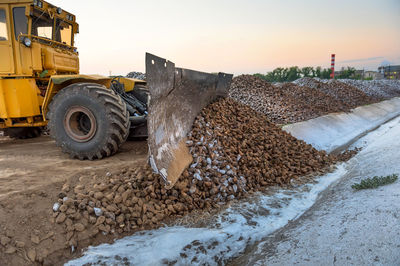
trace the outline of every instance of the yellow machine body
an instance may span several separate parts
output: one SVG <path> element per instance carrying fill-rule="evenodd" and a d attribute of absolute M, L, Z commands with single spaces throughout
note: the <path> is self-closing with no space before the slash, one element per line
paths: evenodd
<path fill-rule="evenodd" d="M 0 118 L 4 120 L 2 127 L 21 126 L 26 126 L 30 125 L 37 126 L 42 126 L 44 125 L 41 118 L 41 111 L 40 106 L 43 101 L 43 97 L 40 96 L 40 92 L 35 83 L 35 79 L 31 78 L 31 79 L 25 78 L 27 79 L 0 79 Z"/>
<path fill-rule="evenodd" d="M 31 127 L 43 126 L 47 125 L 46 116 L 47 108 L 54 95 L 63 88 L 74 83 L 83 82 L 89 82 L 101 84 L 109 87 L 112 78 L 95 75 L 79 75 L 79 59 L 77 50 L 74 46 L 74 39 L 79 30 L 79 26 L 76 22 L 74 15 L 42 0 L 0 0 L 0 128 L 33 126 Z M 127 91 L 133 90 L 135 83 L 144 83 L 139 80 L 122 78 L 121 80 Z"/>
<path fill-rule="evenodd" d="M 74 15 L 42 0 L 0 0 L 0 127 L 9 137 L 34 137 L 40 135 L 41 127 L 48 126 L 50 134 L 61 149 L 73 158 L 94 160 L 113 155 L 129 136 L 149 137 L 149 161 L 154 171 L 162 176 L 170 189 L 193 159 L 185 143 L 185 139 L 196 117 L 204 107 L 219 97 L 226 97 L 232 79 L 232 75 L 222 73 L 212 74 L 176 67 L 171 61 L 146 53 L 146 71 L 147 81 L 118 77 L 107 77 L 96 75 L 80 75 L 79 70 L 79 59 L 77 50 L 74 46 L 74 39 L 79 30 Z"/>

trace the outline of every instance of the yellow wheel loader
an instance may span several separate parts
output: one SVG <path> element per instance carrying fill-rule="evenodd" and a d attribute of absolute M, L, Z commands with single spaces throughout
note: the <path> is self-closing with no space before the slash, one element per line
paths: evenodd
<path fill-rule="evenodd" d="M 191 157 L 184 144 L 184 139 L 189 131 L 195 117 L 203 107 L 220 96 L 226 96 L 232 75 L 223 74 L 210 74 L 175 67 L 174 63 L 150 54 L 146 54 L 146 69 L 147 81 L 118 77 L 108 77 L 96 75 L 79 75 L 79 60 L 77 48 L 74 47 L 74 39 L 79 30 L 75 15 L 42 0 L 0 0 L 0 128 L 7 135 L 14 138 L 30 138 L 39 136 L 42 128 L 48 126 L 51 135 L 64 152 L 74 158 L 94 160 L 109 156 L 115 153 L 128 136 L 149 136 L 149 161 L 155 172 L 159 173 L 169 185 L 173 185 L 176 179 L 190 162 Z"/>

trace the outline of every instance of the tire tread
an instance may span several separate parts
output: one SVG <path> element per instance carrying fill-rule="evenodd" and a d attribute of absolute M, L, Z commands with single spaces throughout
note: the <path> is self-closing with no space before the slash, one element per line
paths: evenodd
<path fill-rule="evenodd" d="M 64 152 L 69 154 L 73 158 L 84 160 L 95 160 L 110 156 L 116 153 L 120 147 L 126 140 L 129 134 L 130 123 L 129 118 L 129 114 L 127 110 L 125 102 L 113 91 L 107 88 L 102 85 L 90 83 L 78 83 L 66 87 L 55 95 L 49 106 L 49 114 L 48 112 L 50 134 L 56 142 L 56 145 L 61 147 Z M 106 137 L 107 139 L 101 147 L 94 151 L 79 152 L 71 149 L 55 134 L 56 130 L 55 128 L 56 124 L 53 117 L 56 109 L 63 97 L 69 97 L 67 96 L 84 93 L 98 100 L 103 103 L 106 110 L 107 117 L 110 118 L 110 128 Z"/>

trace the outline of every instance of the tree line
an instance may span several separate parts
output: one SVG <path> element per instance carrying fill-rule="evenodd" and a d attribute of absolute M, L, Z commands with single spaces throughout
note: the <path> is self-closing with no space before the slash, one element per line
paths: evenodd
<path fill-rule="evenodd" d="M 266 80 L 269 82 L 290 82 L 303 77 L 317 78 L 326 79 L 330 79 L 331 69 L 329 68 L 323 68 L 319 66 L 314 68 L 315 67 L 306 67 L 300 68 L 296 66 L 285 68 L 281 67 L 277 68 L 270 72 L 263 74 L 258 73 L 254 75 Z M 337 79 L 361 79 L 361 75 L 356 74 L 356 69 L 352 67 L 348 67 L 346 68 L 342 68 L 340 72 L 334 77 Z"/>

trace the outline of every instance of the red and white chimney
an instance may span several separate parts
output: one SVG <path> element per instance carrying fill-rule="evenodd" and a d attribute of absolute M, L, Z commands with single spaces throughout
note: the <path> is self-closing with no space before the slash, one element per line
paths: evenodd
<path fill-rule="evenodd" d="M 335 76 L 334 72 L 335 64 L 335 54 L 332 54 L 331 57 L 331 73 L 330 75 L 331 79 L 334 79 L 334 74 Z"/>

